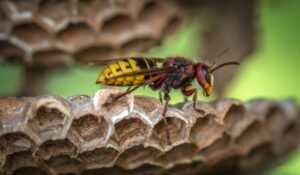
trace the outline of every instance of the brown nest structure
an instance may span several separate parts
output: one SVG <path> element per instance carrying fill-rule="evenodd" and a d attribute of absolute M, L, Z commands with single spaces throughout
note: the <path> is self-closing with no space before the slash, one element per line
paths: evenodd
<path fill-rule="evenodd" d="M 218 173 L 234 173 L 244 171 L 256 171 L 273 164 L 296 148 L 299 142 L 300 126 L 299 108 L 292 101 L 274 101 L 259 99 L 252 100 L 244 103 L 233 99 L 219 99 L 210 103 L 198 102 L 197 104 L 205 113 L 198 113 L 194 111 L 190 102 L 178 104 L 170 107 L 167 113 L 168 126 L 164 124 L 161 116 L 163 105 L 159 100 L 149 97 L 128 95 L 108 106 L 103 105 L 109 96 L 120 92 L 119 90 L 109 89 L 98 90 L 95 96 L 77 96 L 66 98 L 54 95 L 46 95 L 28 98 L 0 98 L 0 165 L 3 172 L 10 174 L 81 174 L 85 175 L 100 174 L 196 174 Z M 168 144 L 166 131 L 170 133 Z"/>

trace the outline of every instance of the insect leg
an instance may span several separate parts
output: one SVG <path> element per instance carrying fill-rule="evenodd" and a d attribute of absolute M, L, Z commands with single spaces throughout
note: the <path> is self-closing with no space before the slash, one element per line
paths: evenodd
<path fill-rule="evenodd" d="M 167 111 L 169 102 L 170 101 L 170 97 L 168 93 L 164 93 L 165 107 L 164 105 L 163 116 L 164 123 L 166 126 L 165 130 L 166 134 L 166 140 L 168 145 L 172 144 L 171 143 L 170 138 L 170 133 L 168 128 L 168 124 L 166 116 Z"/>
<path fill-rule="evenodd" d="M 196 112 L 203 113 L 204 113 L 204 111 L 200 109 L 198 109 L 196 108 L 197 96 L 197 89 L 193 87 L 192 88 L 192 84 L 191 86 L 190 84 L 186 86 L 181 89 L 182 94 L 186 97 L 188 97 L 192 95 L 193 95 L 193 108 Z"/>
<path fill-rule="evenodd" d="M 114 97 L 113 98 L 110 103 L 111 103 L 116 100 L 128 94 L 129 94 L 140 87 L 143 86 L 147 85 L 152 82 L 155 81 L 160 78 L 166 75 L 164 74 L 160 74 L 162 75 L 159 75 L 148 80 L 147 80 L 141 84 L 138 85 L 132 88 L 133 87 L 129 87 L 126 92 L 123 93 Z"/>
<path fill-rule="evenodd" d="M 129 91 L 130 91 L 130 90 L 132 87 L 133 86 L 129 86 L 126 91 L 126 92 Z"/>
<path fill-rule="evenodd" d="M 159 92 L 159 99 L 162 104 L 163 101 L 162 92 L 160 90 Z"/>
<path fill-rule="evenodd" d="M 202 113 L 204 116 L 205 112 L 205 111 L 201 109 L 197 109 L 196 107 L 197 97 L 197 90 L 195 90 L 193 97 L 193 109 L 197 112 Z"/>
<path fill-rule="evenodd" d="M 169 101 L 170 101 L 170 97 L 168 93 L 165 93 L 164 96 L 165 103 L 163 111 L 164 123 L 167 125 L 166 115 L 168 107 Z"/>

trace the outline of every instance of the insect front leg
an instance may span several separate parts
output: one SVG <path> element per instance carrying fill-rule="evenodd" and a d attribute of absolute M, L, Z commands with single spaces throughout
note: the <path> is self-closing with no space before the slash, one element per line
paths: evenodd
<path fill-rule="evenodd" d="M 191 96 L 192 94 L 193 96 L 193 109 L 197 112 L 204 114 L 206 112 L 201 109 L 197 109 L 196 107 L 197 97 L 197 89 L 193 87 L 191 86 L 193 85 L 188 84 L 190 85 L 184 86 L 181 90 L 182 94 L 187 97 Z"/>

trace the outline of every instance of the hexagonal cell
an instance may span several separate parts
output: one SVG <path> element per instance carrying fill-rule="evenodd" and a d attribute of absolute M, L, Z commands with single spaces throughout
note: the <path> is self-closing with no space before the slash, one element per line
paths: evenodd
<path fill-rule="evenodd" d="M 36 11 L 37 5 L 37 4 L 39 0 L 28 0 L 24 1 L 20 0 L 11 0 L 11 4 L 14 9 L 15 10 L 13 11 L 18 13 L 14 16 L 17 17 L 19 19 L 27 19 L 32 17 L 34 12 Z"/>
<path fill-rule="evenodd" d="M 154 1 L 149 1 L 148 3 L 144 4 L 144 6 L 140 11 L 138 17 L 139 15 L 139 21 L 142 23 L 148 23 L 152 24 L 157 22 L 161 20 L 161 19 L 165 14 L 165 12 L 158 2 Z"/>
<path fill-rule="evenodd" d="M 61 48 L 65 48 L 63 49 L 66 50 L 74 52 L 80 49 L 81 48 L 89 46 L 87 45 L 91 45 L 95 42 L 96 38 L 96 34 L 87 24 L 83 23 L 71 23 L 58 33 L 57 33 L 56 37 L 58 41 L 57 45 Z"/>
<path fill-rule="evenodd" d="M 14 171 L 13 174 L 14 175 L 47 175 L 47 173 L 41 169 L 40 168 L 32 167 L 22 167 L 24 168 L 20 168 Z"/>
<path fill-rule="evenodd" d="M 136 145 L 138 146 L 134 146 L 124 151 L 119 157 L 116 163 L 119 166 L 125 169 L 134 169 L 144 164 L 150 163 L 151 162 L 158 157 L 161 152 L 158 150 L 154 148 L 150 147 L 145 147 L 142 145 Z"/>
<path fill-rule="evenodd" d="M 112 147 L 103 147 L 101 148 L 97 148 L 93 150 L 84 152 L 79 154 L 78 157 L 85 165 L 88 169 L 101 168 L 105 167 L 109 167 L 113 166 L 119 154 L 119 151 Z"/>
<path fill-rule="evenodd" d="M 204 168 L 203 163 L 200 161 L 194 161 L 194 162 L 187 164 L 180 164 L 176 165 L 173 167 L 165 171 L 165 174 L 180 175 L 184 175 L 182 174 L 189 175 L 198 174 L 198 175 L 202 174 L 201 172 Z M 204 173 L 203 174 L 207 174 L 205 173 Z"/>
<path fill-rule="evenodd" d="M 197 154 L 197 159 L 199 159 L 203 160 L 204 164 L 214 165 L 220 161 L 224 160 L 229 157 L 234 156 L 234 151 L 232 145 L 232 141 L 230 137 L 228 135 L 224 134 L 221 138 L 217 140 L 208 147 L 199 151 Z"/>
<path fill-rule="evenodd" d="M 51 50 L 39 51 L 34 53 L 32 57 L 32 60 L 33 64 L 45 66 L 66 65 L 67 63 L 67 65 L 73 63 L 72 57 L 67 53 L 63 51 L 56 49 L 49 49 Z"/>
<path fill-rule="evenodd" d="M 7 41 L 0 41 L 0 60 L 5 58 L 7 62 L 8 61 L 11 61 L 24 62 L 24 51 L 18 47 L 11 43 Z"/>
<path fill-rule="evenodd" d="M 71 108 L 69 102 L 62 98 L 63 97 L 48 95 L 38 97 L 34 103 L 33 118 L 29 119 L 27 125 L 36 136 L 36 140 L 38 140 L 39 144 L 47 140 L 53 139 L 51 140 L 61 139 L 65 138 L 70 125 L 71 119 L 70 114 Z"/>
<path fill-rule="evenodd" d="M 75 57 L 78 61 L 87 63 L 93 61 L 104 59 L 113 58 L 114 53 L 115 54 L 112 46 L 94 46 L 82 50 L 76 54 L 76 57 Z"/>
<path fill-rule="evenodd" d="M 134 101 L 133 103 L 134 97 L 130 94 L 124 96 L 111 103 L 111 99 L 115 96 L 125 92 L 118 89 L 102 89 L 97 91 L 94 97 L 93 101 L 94 107 L 98 114 L 103 115 L 108 122 L 114 124 L 126 118 L 132 113 L 133 109 Z"/>
<path fill-rule="evenodd" d="M 11 154 L 6 157 L 6 161 L 4 166 L 3 169 L 8 172 L 11 173 L 16 170 L 23 167 L 36 167 L 37 165 L 32 155 L 31 151 L 23 151 L 19 152 L 16 153 L 12 154 Z"/>
<path fill-rule="evenodd" d="M 187 119 L 180 113 L 172 108 L 167 112 L 166 122 L 167 120 L 167 126 L 165 123 L 163 119 L 161 118 L 159 122 L 155 124 L 155 127 L 154 127 L 148 142 L 147 144 L 148 144 L 158 149 L 163 151 L 167 151 L 171 149 L 172 147 L 180 144 L 185 142 L 188 138 L 189 132 L 189 127 Z"/>
<path fill-rule="evenodd" d="M 34 143 L 33 142 L 28 136 L 23 133 L 19 132 L 15 132 L 17 133 L 8 133 L 0 137 L 0 152 L 6 154 L 6 155 L 15 153 L 17 152 L 31 150 L 31 147 L 32 149 Z"/>
<path fill-rule="evenodd" d="M 239 105 L 232 105 L 228 110 L 223 120 L 224 120 L 225 129 L 227 134 L 231 136 L 232 138 L 236 138 L 253 122 L 253 118 L 248 114 L 243 106 Z"/>
<path fill-rule="evenodd" d="M 8 35 L 9 32 L 11 28 L 12 23 L 9 18 L 8 15 L 6 15 L 4 11 L 0 6 L 0 38 L 1 38 Z"/>
<path fill-rule="evenodd" d="M 280 134 L 281 138 L 281 139 L 276 140 L 275 144 L 273 144 L 273 148 L 278 155 L 286 155 L 291 152 L 295 150 L 300 142 L 300 138 L 298 136 L 300 132 L 300 119 L 297 119 L 299 120 L 286 126 L 285 130 Z"/>
<path fill-rule="evenodd" d="M 133 113 L 134 114 L 131 114 L 129 118 L 124 119 L 118 122 L 114 125 L 115 129 L 114 137 L 119 146 L 121 150 L 124 150 L 132 146 L 143 143 L 145 141 L 148 134 L 148 126 L 141 120 L 137 114 Z"/>
<path fill-rule="evenodd" d="M 188 163 L 190 163 L 194 161 L 194 158 L 199 149 L 198 148 L 196 145 L 188 143 L 183 143 L 185 144 L 182 144 L 173 148 L 167 152 L 158 157 L 155 161 L 155 163 L 156 163 L 163 166 L 164 168 L 168 168 L 172 167 L 177 164 Z"/>
<path fill-rule="evenodd" d="M 123 53 L 140 52 L 144 51 L 148 49 L 157 44 L 157 42 L 154 38 L 148 37 L 139 37 L 137 38 L 133 38 L 130 40 L 122 44 L 121 49 Z"/>
<path fill-rule="evenodd" d="M 166 38 L 170 36 L 173 36 L 179 28 L 181 23 L 181 19 L 177 16 L 174 16 L 170 18 L 164 27 L 163 32 L 162 30 L 162 35 L 165 39 Z"/>
<path fill-rule="evenodd" d="M 43 159 L 47 160 L 54 156 L 61 155 L 69 155 L 71 156 L 75 155 L 76 151 L 76 149 L 75 145 L 71 143 L 68 139 L 65 139 L 61 140 L 50 140 L 45 142 L 36 150 L 35 155 L 41 159 Z"/>
<path fill-rule="evenodd" d="M 271 162 L 274 163 L 275 155 L 273 151 L 272 152 L 273 148 L 272 144 L 268 143 L 266 143 L 258 146 L 252 149 L 250 153 L 245 157 L 239 161 L 239 167 L 243 168 L 244 170 L 249 169 L 251 169 L 253 172 L 253 169 L 257 169 L 262 168 L 266 166 L 268 166 L 268 162 L 270 164 Z"/>
<path fill-rule="evenodd" d="M 265 129 L 268 129 L 271 134 L 273 134 L 273 137 L 275 140 L 277 136 L 277 139 L 281 139 L 281 135 L 284 131 L 286 127 L 287 126 L 289 121 L 288 121 L 284 112 L 280 107 L 276 106 L 272 107 L 271 107 L 265 117 Z"/>
<path fill-rule="evenodd" d="M 274 136 L 271 134 L 269 130 L 267 130 L 265 124 L 260 122 L 255 122 L 247 128 L 242 134 L 241 136 L 236 139 L 235 146 L 235 150 L 241 155 L 246 155 L 255 147 L 261 144 L 264 144 L 272 141 Z"/>
<path fill-rule="evenodd" d="M 79 152 L 80 152 L 87 149 L 89 150 L 94 148 L 97 146 L 106 144 L 107 140 L 107 135 L 110 131 L 109 132 L 110 129 L 108 123 L 103 119 L 105 118 L 99 118 L 91 114 L 86 114 L 86 115 L 74 120 L 73 121 L 71 126 L 69 130 L 68 137 L 71 141 L 79 147 Z"/>
<path fill-rule="evenodd" d="M 134 109 L 137 113 L 142 112 L 148 114 L 149 114 L 161 108 L 162 110 L 163 106 L 162 104 L 157 98 L 153 98 L 148 96 L 134 96 Z"/>
<path fill-rule="evenodd" d="M 31 112 L 30 107 L 31 107 L 29 102 L 24 99 L 17 98 L 13 97 L 4 97 L 0 98 L 0 107 L 1 105 L 0 114 L 0 119 L 1 117 L 0 124 L 0 135 L 11 132 L 15 132 L 19 130 L 23 130 Z"/>
<path fill-rule="evenodd" d="M 104 21 L 101 27 L 101 33 L 104 35 L 114 35 L 117 37 L 119 37 L 121 33 L 126 33 L 129 31 L 133 30 L 133 23 L 129 16 L 126 14 L 114 14 L 113 16 L 109 18 Z"/>
<path fill-rule="evenodd" d="M 74 3 L 70 0 L 62 0 L 64 1 L 58 0 L 50 0 L 52 1 L 46 0 L 41 0 L 39 4 L 39 10 L 40 16 L 41 16 L 45 19 L 44 22 L 45 22 L 51 27 L 55 30 L 57 30 L 66 23 L 68 19 L 74 15 L 74 12 L 76 8 Z"/>
<path fill-rule="evenodd" d="M 125 170 L 119 167 L 110 167 L 108 168 L 101 168 L 89 170 L 86 170 L 81 173 L 83 175 L 122 175 L 126 172 L 123 171 Z"/>
<path fill-rule="evenodd" d="M 192 126 L 190 134 L 189 139 L 192 143 L 194 143 L 198 145 L 199 149 L 202 149 L 208 146 L 218 139 L 222 137 L 224 130 L 224 126 L 221 125 L 214 120 L 215 116 L 211 115 L 208 115 L 204 117 L 199 117 L 196 121 L 194 125 Z"/>
<path fill-rule="evenodd" d="M 125 170 L 123 174 L 130 175 L 152 175 L 163 174 L 161 173 L 165 170 L 162 167 L 154 165 L 147 164 L 143 164 L 145 165 L 142 165 L 134 169 L 129 170 Z"/>
<path fill-rule="evenodd" d="M 84 168 L 84 167 L 81 162 L 80 162 L 77 160 L 71 158 L 70 156 L 66 155 L 58 155 L 60 156 L 55 156 L 44 162 L 45 166 L 51 170 L 53 172 L 50 174 L 80 174 L 80 173 Z"/>
<path fill-rule="evenodd" d="M 30 23 L 26 23 L 20 24 L 18 25 L 13 28 L 12 34 L 16 39 L 19 42 L 24 43 L 29 46 L 34 47 L 40 47 L 46 43 L 50 37 L 46 30 L 37 24 L 33 22 L 28 22 Z"/>
<path fill-rule="evenodd" d="M 78 3 L 79 11 L 79 15 L 84 17 L 92 21 L 96 21 L 95 20 L 99 14 L 99 13 L 103 13 L 105 10 L 109 9 L 110 5 L 109 1 L 107 0 L 100 0 L 102 1 L 96 0 L 79 0 L 79 5 Z"/>

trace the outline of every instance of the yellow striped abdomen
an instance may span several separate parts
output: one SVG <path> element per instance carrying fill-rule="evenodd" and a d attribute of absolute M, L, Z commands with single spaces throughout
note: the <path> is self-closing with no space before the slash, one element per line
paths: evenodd
<path fill-rule="evenodd" d="M 149 69 L 153 67 L 156 67 L 154 60 L 149 59 L 140 57 L 138 58 L 132 58 L 124 59 L 107 64 L 99 76 L 96 83 L 98 84 L 114 86 L 130 86 L 142 84 L 145 80 L 149 79 L 152 76 L 146 75 L 142 75 L 130 76 L 114 78 L 114 77 L 135 71 L 139 71 Z"/>

